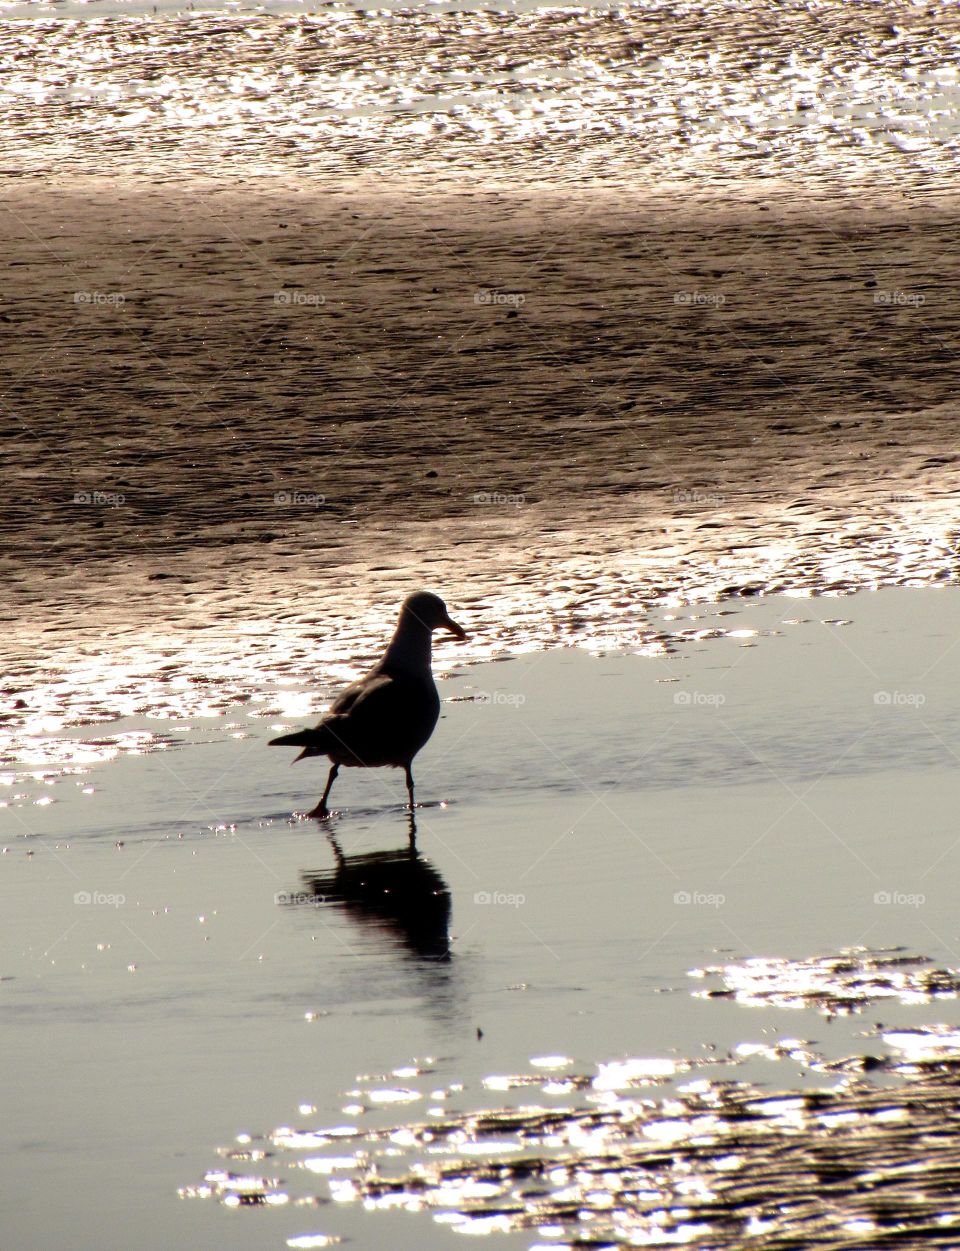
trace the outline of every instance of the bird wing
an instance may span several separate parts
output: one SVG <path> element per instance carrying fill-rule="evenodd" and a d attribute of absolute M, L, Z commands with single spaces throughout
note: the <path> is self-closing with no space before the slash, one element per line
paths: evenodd
<path fill-rule="evenodd" d="M 373 765 L 398 764 L 409 761 L 429 738 L 438 718 L 440 703 L 432 678 L 426 682 L 402 676 L 374 672 L 345 690 L 335 702 L 318 727 L 333 739 L 344 753 L 351 754 L 361 763 Z"/>
<path fill-rule="evenodd" d="M 393 679 L 384 673 L 372 672 L 359 679 L 344 689 L 331 705 L 321 724 L 337 716 L 348 715 L 352 718 L 364 719 L 368 717 L 382 715 L 396 698 Z"/>

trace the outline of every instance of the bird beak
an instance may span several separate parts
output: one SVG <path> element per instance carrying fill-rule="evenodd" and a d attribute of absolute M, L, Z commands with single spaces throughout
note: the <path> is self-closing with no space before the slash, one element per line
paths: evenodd
<path fill-rule="evenodd" d="M 444 620 L 440 623 L 442 627 L 448 630 L 458 639 L 462 640 L 468 637 L 466 631 L 447 615 Z"/>

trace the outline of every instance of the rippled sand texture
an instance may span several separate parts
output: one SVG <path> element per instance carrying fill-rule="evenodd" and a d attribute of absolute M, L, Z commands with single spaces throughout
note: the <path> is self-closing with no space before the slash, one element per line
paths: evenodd
<path fill-rule="evenodd" d="M 326 7 L 311 17 L 200 15 L 157 22 L 145 17 L 9 25 L 2 37 L 8 163 L 27 172 L 118 171 L 180 178 L 185 173 L 375 175 L 434 185 L 491 175 L 506 180 L 617 183 L 631 190 L 655 180 L 730 182 L 792 174 L 825 188 L 863 182 L 867 160 L 901 193 L 952 185 L 956 159 L 960 18 L 951 6 L 912 7 L 897 3 L 766 4 L 760 0 L 721 3 L 628 4 L 615 11 L 465 12 L 347 11 Z"/>
<path fill-rule="evenodd" d="M 96 184 L 59 195 L 7 191 L 3 226 L 10 240 L 2 411 L 5 496 L 2 562 L 8 725 L 30 710 L 58 717 L 71 702 L 86 715 L 215 707 L 283 678 L 338 679 L 378 650 L 403 592 L 420 583 L 438 588 L 471 622 L 471 655 L 556 642 L 634 646 L 643 640 L 645 604 L 736 589 L 843 590 L 889 582 L 956 579 L 956 294 L 948 264 L 953 228 L 945 215 L 901 210 L 895 219 L 725 210 L 705 221 L 695 208 L 623 207 L 612 215 L 608 201 L 467 197 L 427 205 L 320 194 L 111 192 Z M 525 295 L 522 306 L 475 303 L 491 286 Z M 878 289 L 924 295 L 922 306 L 875 304 Z M 725 303 L 702 308 L 674 301 L 692 290 L 723 295 Z"/>

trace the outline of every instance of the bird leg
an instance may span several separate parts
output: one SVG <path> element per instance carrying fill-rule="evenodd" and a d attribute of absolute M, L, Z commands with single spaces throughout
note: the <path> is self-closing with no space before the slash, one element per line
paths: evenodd
<path fill-rule="evenodd" d="M 339 771 L 339 764 L 334 763 L 330 770 L 324 792 L 316 807 L 307 814 L 310 817 L 322 819 L 330 815 L 326 805 L 328 797 Z"/>
<path fill-rule="evenodd" d="M 410 764 L 404 765 L 410 812 L 413 812 L 415 807 L 414 790 L 414 781 Z"/>

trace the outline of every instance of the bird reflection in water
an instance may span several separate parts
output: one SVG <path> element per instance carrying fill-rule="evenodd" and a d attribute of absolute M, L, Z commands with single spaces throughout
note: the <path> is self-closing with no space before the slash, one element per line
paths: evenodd
<path fill-rule="evenodd" d="M 426 960 L 447 961 L 451 959 L 449 928 L 451 912 L 450 892 L 443 878 L 433 865 L 418 853 L 411 828 L 410 844 L 401 849 L 346 855 L 332 833 L 327 834 L 335 856 L 335 868 L 325 872 L 304 872 L 301 878 L 314 901 L 338 905 L 357 923 L 369 926 L 400 940 L 413 953 Z"/>

